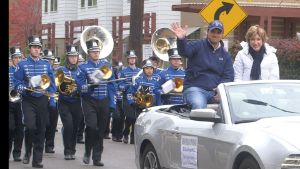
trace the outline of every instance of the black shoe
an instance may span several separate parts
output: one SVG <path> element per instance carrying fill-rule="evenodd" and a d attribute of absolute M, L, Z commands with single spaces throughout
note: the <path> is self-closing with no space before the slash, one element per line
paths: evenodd
<path fill-rule="evenodd" d="M 54 148 L 48 148 L 50 147 L 46 148 L 45 149 L 45 153 L 54 153 L 56 152 L 52 149 Z"/>
<path fill-rule="evenodd" d="M 67 160 L 72 160 L 72 156 L 70 155 L 65 155 L 64 159 Z"/>
<path fill-rule="evenodd" d="M 23 160 L 18 156 L 19 157 L 13 157 L 14 159 L 14 161 L 18 162 Z"/>
<path fill-rule="evenodd" d="M 124 136 L 123 139 L 123 141 L 126 145 L 128 142 L 128 136 Z"/>
<path fill-rule="evenodd" d="M 43 168 L 43 164 L 39 163 L 32 163 L 32 167 L 37 168 Z"/>
<path fill-rule="evenodd" d="M 112 140 L 116 142 L 122 142 L 122 140 L 120 138 L 112 137 Z"/>
<path fill-rule="evenodd" d="M 85 164 L 89 164 L 90 162 L 90 158 L 85 152 L 83 159 L 83 163 Z"/>
<path fill-rule="evenodd" d="M 30 155 L 29 154 L 25 154 L 23 158 L 23 164 L 29 164 L 30 160 Z"/>
<path fill-rule="evenodd" d="M 105 134 L 104 139 L 110 139 L 112 138 L 108 135 L 110 134 Z"/>
<path fill-rule="evenodd" d="M 130 144 L 134 144 L 134 137 L 130 136 Z"/>
<path fill-rule="evenodd" d="M 104 163 L 100 161 L 93 161 L 93 165 L 96 166 L 104 166 Z"/>
<path fill-rule="evenodd" d="M 77 139 L 77 143 L 82 144 L 86 143 L 84 142 L 83 139 Z"/>

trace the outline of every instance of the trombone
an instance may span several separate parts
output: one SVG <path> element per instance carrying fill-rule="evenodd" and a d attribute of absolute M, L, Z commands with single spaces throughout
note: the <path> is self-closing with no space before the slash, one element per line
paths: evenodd
<path fill-rule="evenodd" d="M 112 71 L 109 66 L 105 65 L 99 68 L 99 70 L 104 74 L 101 77 L 101 79 L 104 79 L 104 81 L 100 81 L 99 83 L 92 84 L 88 84 L 88 86 L 93 86 L 100 85 L 102 83 L 106 83 L 118 81 L 125 80 L 128 78 L 122 78 L 111 80 L 106 80 L 110 78 L 111 78 L 112 74 Z"/>
<path fill-rule="evenodd" d="M 98 83 L 92 84 L 88 84 L 88 86 L 95 86 L 99 85 L 103 83 L 107 83 L 119 81 L 125 80 L 128 78 L 118 78 L 120 79 L 109 80 L 105 81 L 101 81 Z"/>
<path fill-rule="evenodd" d="M 167 94 L 172 95 L 182 95 L 183 87 L 183 82 L 184 82 L 182 78 L 176 77 L 173 79 L 171 79 L 166 82 L 162 85 L 162 89 L 164 93 L 165 96 Z"/>
<path fill-rule="evenodd" d="M 32 92 L 40 93 L 46 96 L 51 97 L 57 97 L 59 96 L 55 94 L 51 94 L 45 91 L 50 85 L 50 79 L 48 75 L 44 74 L 42 76 L 41 74 L 41 79 L 39 83 L 39 88 L 40 86 L 41 90 L 35 89 L 33 87 L 27 88 L 29 87 L 25 87 L 25 90 Z"/>
<path fill-rule="evenodd" d="M 173 80 L 173 81 L 175 84 L 174 92 L 181 93 L 182 93 L 183 89 L 183 79 L 178 77 L 175 77 Z"/>

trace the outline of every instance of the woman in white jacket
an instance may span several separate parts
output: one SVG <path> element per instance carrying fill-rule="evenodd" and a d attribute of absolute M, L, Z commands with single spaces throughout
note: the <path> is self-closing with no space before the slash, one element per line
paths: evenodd
<path fill-rule="evenodd" d="M 260 80 L 275 80 L 279 79 L 279 69 L 278 62 L 277 58 L 275 54 L 276 50 L 275 48 L 266 43 L 267 37 L 265 30 L 257 25 L 254 25 L 249 28 L 246 34 L 245 38 L 247 42 L 242 42 L 240 43 L 243 49 L 239 51 L 236 57 L 233 65 L 234 69 L 234 81 Z"/>

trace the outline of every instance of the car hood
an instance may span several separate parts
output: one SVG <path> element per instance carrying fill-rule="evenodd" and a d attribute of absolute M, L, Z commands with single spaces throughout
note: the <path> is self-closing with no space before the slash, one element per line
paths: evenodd
<path fill-rule="evenodd" d="M 251 127 L 249 126 L 254 126 L 260 130 L 267 133 L 272 136 L 276 137 L 276 138 L 286 142 L 293 146 L 299 150 L 300 150 L 300 137 L 299 133 L 300 125 L 300 116 L 291 116 L 289 117 L 279 117 L 267 118 L 259 120 L 258 121 L 246 124 L 244 125 Z"/>

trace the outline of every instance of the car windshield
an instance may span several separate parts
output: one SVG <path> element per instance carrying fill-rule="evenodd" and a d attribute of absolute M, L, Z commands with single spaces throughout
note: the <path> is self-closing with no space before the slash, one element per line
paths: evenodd
<path fill-rule="evenodd" d="M 255 121 L 264 118 L 284 116 L 289 116 L 300 115 L 300 83 L 266 83 L 264 84 L 246 84 L 230 86 L 227 86 L 226 90 L 230 111 L 233 123 L 239 123 Z"/>

